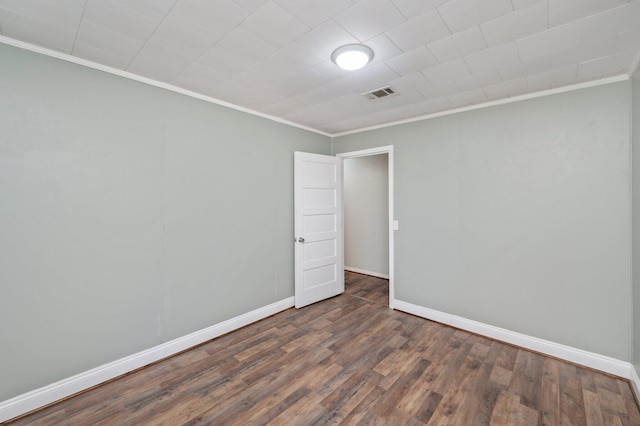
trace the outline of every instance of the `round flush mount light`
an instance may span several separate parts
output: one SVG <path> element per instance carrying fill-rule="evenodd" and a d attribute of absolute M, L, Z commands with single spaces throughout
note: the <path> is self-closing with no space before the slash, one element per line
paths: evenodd
<path fill-rule="evenodd" d="M 372 49 L 367 46 L 360 44 L 351 44 L 349 45 L 341 46 L 332 53 L 331 58 L 333 62 L 337 64 L 340 68 L 351 71 L 361 69 L 373 59 L 374 53 Z"/>

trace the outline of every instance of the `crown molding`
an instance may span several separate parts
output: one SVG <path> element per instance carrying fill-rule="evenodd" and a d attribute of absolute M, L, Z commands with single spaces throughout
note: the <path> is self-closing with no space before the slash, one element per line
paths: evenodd
<path fill-rule="evenodd" d="M 491 101 L 462 107 L 419 116 L 408 119 L 400 120 L 378 125 L 332 134 L 333 138 L 390 127 L 454 114 L 501 105 L 542 97 L 553 95 L 566 92 L 629 80 L 631 78 L 626 74 L 620 75 L 592 81 L 584 82 L 572 85 L 555 88 L 548 90 L 530 93 L 498 100 Z"/>
<path fill-rule="evenodd" d="M 331 133 L 310 127 L 221 100 L 169 84 L 155 80 L 122 70 L 64 53 L 0 35 L 0 43 L 41 54 L 68 62 L 105 72 L 153 86 L 252 115 L 296 128 L 333 138 L 396 126 L 469 111 L 501 105 L 577 90 L 629 80 L 640 63 L 640 52 L 633 62 L 627 74 L 565 86 L 477 104 L 438 112 L 372 126 L 336 133 Z"/>
<path fill-rule="evenodd" d="M 24 42 L 0 35 L 0 43 L 12 46 L 79 65 L 108 73 L 153 86 L 218 105 L 293 127 L 319 134 L 324 136 L 331 137 L 331 134 L 306 126 L 277 117 L 208 96 L 169 84 L 138 75 L 133 73 L 77 57 L 61 52 Z"/>

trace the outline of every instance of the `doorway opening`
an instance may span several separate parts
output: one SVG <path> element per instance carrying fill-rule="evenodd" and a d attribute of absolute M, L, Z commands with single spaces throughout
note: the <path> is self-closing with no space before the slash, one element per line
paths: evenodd
<path fill-rule="evenodd" d="M 357 274 L 364 274 L 378 279 L 368 280 L 372 283 L 376 282 L 378 287 L 382 279 L 388 279 L 388 306 L 394 309 L 394 249 L 393 178 L 393 145 L 338 154 L 343 160 L 344 227 L 345 225 L 344 240 L 345 272 L 348 281 L 359 281 Z M 375 294 L 380 294 L 376 289 Z"/>

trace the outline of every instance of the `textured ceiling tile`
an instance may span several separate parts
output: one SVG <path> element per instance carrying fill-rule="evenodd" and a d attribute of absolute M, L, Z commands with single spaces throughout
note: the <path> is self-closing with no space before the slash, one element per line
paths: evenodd
<path fill-rule="evenodd" d="M 579 64 L 576 78 L 580 79 L 597 77 L 605 74 L 609 75 L 618 74 L 624 74 L 628 71 L 632 61 L 636 58 L 638 51 L 626 51 L 610 56 L 596 59 Z"/>
<path fill-rule="evenodd" d="M 323 61 L 323 58 L 320 58 L 314 55 L 305 48 L 299 44 L 294 42 L 280 49 L 268 57 L 268 61 L 276 62 L 277 64 L 285 69 L 295 72 L 303 71 L 316 65 Z"/>
<path fill-rule="evenodd" d="M 589 43 L 579 45 L 567 50 L 548 56 L 544 58 L 545 62 L 548 63 L 551 68 L 562 68 L 566 66 L 575 64 L 602 57 L 607 56 L 611 53 L 611 49 L 613 44 L 614 38 L 609 38 Z"/>
<path fill-rule="evenodd" d="M 473 74 L 467 77 L 460 79 L 455 80 L 455 84 L 462 90 L 460 91 L 466 91 L 482 87 L 499 83 L 502 81 L 499 74 L 496 70 L 493 70 L 488 72 L 480 74 Z"/>
<path fill-rule="evenodd" d="M 436 59 L 426 47 L 420 47 L 420 48 L 413 50 L 391 59 L 385 63 L 401 76 L 411 74 L 437 65 L 438 61 Z"/>
<path fill-rule="evenodd" d="M 334 95 L 340 96 L 349 93 L 353 93 L 358 94 L 379 88 L 388 84 L 388 82 L 399 76 L 385 64 L 381 63 L 377 65 L 363 69 L 354 74 L 350 74 L 342 78 L 330 82 L 322 87 Z"/>
<path fill-rule="evenodd" d="M 276 62 L 268 61 L 262 61 L 253 65 L 236 77 L 241 78 L 248 82 L 265 83 L 276 86 L 285 81 L 294 74 L 292 71 L 286 69 Z"/>
<path fill-rule="evenodd" d="M 196 59 L 199 54 L 197 50 L 189 49 L 185 49 L 184 44 L 174 42 L 157 37 L 152 37 L 142 48 L 127 68 L 127 71 L 164 82 L 169 82 Z"/>
<path fill-rule="evenodd" d="M 106 64 L 123 70 L 132 60 L 143 45 L 142 41 L 134 39 L 123 34 L 104 28 L 89 21 L 83 20 L 77 36 L 77 40 L 73 54 L 86 59 L 95 60 L 99 53 L 105 54 L 109 61 Z"/>
<path fill-rule="evenodd" d="M 479 27 L 473 27 L 437 41 L 428 45 L 428 48 L 440 63 L 448 62 L 483 50 L 487 48 L 485 41 Z"/>
<path fill-rule="evenodd" d="M 84 10 L 85 4 L 85 0 L 2 0 L 0 3 L 0 8 L 17 14 L 34 21 L 39 21 L 47 23 L 52 26 L 77 28 L 79 24 Z"/>
<path fill-rule="evenodd" d="M 313 127 L 336 121 L 345 117 L 345 110 L 338 104 L 331 100 L 325 102 L 313 105 L 312 106 L 294 111 L 284 116 L 285 119 L 297 122 L 302 122 Z"/>
<path fill-rule="evenodd" d="M 415 105 L 411 104 L 412 105 L 402 105 L 383 110 L 380 110 L 374 113 L 366 115 L 371 121 L 369 125 L 378 125 L 382 123 L 388 123 L 418 116 L 420 112 Z M 395 98 L 391 98 L 390 101 Z"/>
<path fill-rule="evenodd" d="M 640 2 L 637 1 L 626 5 L 602 12 L 584 19 L 582 43 L 586 43 L 610 37 L 614 37 L 622 33 L 638 29 L 640 25 Z"/>
<path fill-rule="evenodd" d="M 230 79 L 229 75 L 195 62 L 184 69 L 170 82 L 182 87 L 186 87 L 192 85 L 196 85 L 207 89 L 213 87 L 220 85 L 223 82 Z"/>
<path fill-rule="evenodd" d="M 243 7 L 249 11 L 252 12 L 256 10 L 262 6 L 268 0 L 234 0 L 234 2 Z"/>
<path fill-rule="evenodd" d="M 445 3 L 450 0 L 393 0 L 393 2 L 396 6 L 407 19 L 412 19 L 422 14 L 432 10 Z"/>
<path fill-rule="evenodd" d="M 417 72 L 413 74 L 407 75 L 390 81 L 389 83 L 394 90 L 402 91 L 413 90 L 419 90 L 430 86 L 431 85 L 426 79 L 422 73 Z"/>
<path fill-rule="evenodd" d="M 413 105 L 397 107 L 383 111 L 378 111 L 354 117 L 349 119 L 331 123 L 330 129 L 337 129 L 334 131 L 344 131 L 356 128 L 360 128 L 369 127 L 401 120 L 407 118 L 414 117 L 420 114 L 420 111 Z"/>
<path fill-rule="evenodd" d="M 295 88 L 297 93 L 311 89 L 319 86 L 328 82 L 329 81 L 329 77 L 319 72 L 314 69 L 307 69 L 297 73 L 287 79 L 287 85 Z"/>
<path fill-rule="evenodd" d="M 274 1 L 302 22 L 310 27 L 314 27 L 330 19 L 335 15 L 353 6 L 352 0 L 325 0 L 321 1 L 313 0 L 276 0 Z"/>
<path fill-rule="evenodd" d="M 483 23 L 507 13 L 510 13 L 513 9 L 511 0 L 453 0 L 438 7 L 438 10 L 451 31 L 455 33 Z"/>
<path fill-rule="evenodd" d="M 520 78 L 518 79 L 510 80 L 484 87 L 484 91 L 488 98 L 492 100 L 497 99 L 516 96 L 526 93 L 529 91 L 526 78 Z"/>
<path fill-rule="evenodd" d="M 364 43 L 371 48 L 374 52 L 374 57 L 372 61 L 371 60 L 371 65 L 374 65 L 380 62 L 384 62 L 403 53 L 385 34 L 380 34 L 372 39 L 368 40 Z"/>
<path fill-rule="evenodd" d="M 352 86 L 352 82 L 354 81 L 352 76 L 347 76 L 340 79 L 330 81 L 318 88 L 323 91 L 322 101 L 327 101 L 333 98 L 345 95 L 346 94 L 359 95 L 359 89 Z"/>
<path fill-rule="evenodd" d="M 554 68 L 554 65 L 550 64 L 547 58 L 539 58 L 525 62 L 517 63 L 513 65 L 499 66 L 498 71 L 503 81 L 512 80 L 547 71 Z"/>
<path fill-rule="evenodd" d="M 516 10 L 529 7 L 536 3 L 537 3 L 541 0 L 512 0 L 512 5 L 513 3 L 514 10 Z M 546 2 L 548 0 L 542 0 Z"/>
<path fill-rule="evenodd" d="M 619 53 L 624 51 L 637 49 L 640 44 L 640 27 L 637 29 L 619 34 L 614 40 L 611 51 L 611 53 Z"/>
<path fill-rule="evenodd" d="M 551 71 L 558 68 L 562 68 L 582 62 L 608 55 L 611 50 L 613 39 L 609 39 L 587 44 L 581 44 L 569 49 L 547 56 L 541 57 L 514 65 L 499 68 L 499 72 L 503 80 L 508 80 Z"/>
<path fill-rule="evenodd" d="M 97 25 L 110 30 L 115 33 L 121 34 L 138 41 L 146 41 L 157 27 L 160 21 L 141 14 L 126 7 L 121 3 L 108 0 L 102 0 L 100 1 L 88 1 L 85 9 L 83 20 Z"/>
<path fill-rule="evenodd" d="M 571 49 L 579 44 L 582 36 L 582 22 L 575 22 L 553 28 L 521 39 L 517 41 L 522 62 Z"/>
<path fill-rule="evenodd" d="M 211 95 L 217 98 L 231 103 L 243 105 L 248 108 L 258 110 L 264 106 L 271 104 L 280 100 L 280 96 L 263 90 L 257 87 L 249 86 L 244 82 L 233 80 L 229 80 L 218 86 Z"/>
<path fill-rule="evenodd" d="M 502 67 L 515 65 L 520 63 L 520 59 L 517 46 L 515 42 L 501 45 L 465 57 L 464 59 L 472 73 L 482 73 Z"/>
<path fill-rule="evenodd" d="M 342 88 L 333 89 L 328 87 L 328 85 L 323 85 L 306 91 L 297 96 L 302 99 L 309 105 L 316 103 L 323 102 L 334 97 L 343 95 L 343 91 Z"/>
<path fill-rule="evenodd" d="M 394 96 L 388 98 L 382 99 L 384 102 L 379 103 L 383 109 L 387 108 L 384 104 L 394 105 L 399 106 L 403 106 L 417 103 L 426 99 L 419 91 L 411 89 L 407 89 L 409 90 L 397 91 L 398 94 Z M 374 103 L 378 101 L 376 101 L 369 101 Z"/>
<path fill-rule="evenodd" d="M 264 110 L 265 113 L 281 117 L 287 115 L 293 111 L 301 109 L 309 105 L 299 96 L 290 97 L 278 102 L 273 103 L 266 106 Z"/>
<path fill-rule="evenodd" d="M 577 65 L 572 65 L 541 73 L 532 75 L 527 77 L 527 85 L 532 92 L 539 91 L 548 90 L 554 87 L 574 82 L 576 78 L 577 70 Z"/>
<path fill-rule="evenodd" d="M 94 45 L 86 44 L 79 40 L 75 42 L 74 51 L 74 55 L 80 58 L 95 62 L 100 61 L 100 63 L 114 68 L 124 70 L 132 59 L 134 53 L 130 55 L 124 54 L 115 49 L 106 49 L 97 47 Z M 126 49 L 131 48 L 128 46 L 118 46 Z"/>
<path fill-rule="evenodd" d="M 437 11 L 433 10 L 408 21 L 392 29 L 387 32 L 388 37 L 398 46 L 406 52 L 422 45 L 426 45 L 430 43 L 441 39 L 450 35 L 451 33 Z"/>
<path fill-rule="evenodd" d="M 215 69 L 224 74 L 231 76 L 235 74 L 240 73 L 256 63 L 256 61 L 240 56 L 234 54 L 229 51 L 216 46 L 208 51 L 198 58 L 197 62 L 207 67 Z"/>
<path fill-rule="evenodd" d="M 376 65 L 362 69 L 358 73 L 344 78 L 350 79 L 349 88 L 359 93 L 377 89 L 388 84 L 389 81 L 398 78 L 398 74 L 385 64 L 381 63 Z"/>
<path fill-rule="evenodd" d="M 249 15 L 248 11 L 230 0 L 202 1 L 204 0 L 179 0 L 170 12 L 170 15 L 178 14 L 203 27 L 214 33 L 225 33 L 233 29 L 245 19 Z"/>
<path fill-rule="evenodd" d="M 542 1 L 534 4 L 526 8 L 518 10 L 482 24 L 481 29 L 486 41 L 489 46 L 494 46 L 509 42 L 547 29 L 548 28 L 547 7 L 547 1 Z"/>
<path fill-rule="evenodd" d="M 332 52 L 339 47 L 346 44 L 358 43 L 358 40 L 355 38 L 334 21 L 329 21 L 317 27 L 300 37 L 297 41 L 318 57 L 329 59 Z"/>
<path fill-rule="evenodd" d="M 607 9 L 627 3 L 629 0 L 548 0 L 549 4 L 549 25 L 552 27 L 566 23 Z"/>
<path fill-rule="evenodd" d="M 337 22 L 350 33 L 361 41 L 367 40 L 400 24 L 406 21 L 404 17 L 390 0 L 363 0 L 344 12 L 333 18 Z"/>
<path fill-rule="evenodd" d="M 422 101 L 416 104 L 416 108 L 417 108 L 420 114 L 431 114 L 436 112 L 440 112 L 451 108 L 453 106 L 448 99 L 444 96 L 440 97 L 429 99 Z"/>
<path fill-rule="evenodd" d="M 463 78 L 470 75 L 469 69 L 464 60 L 458 58 L 458 60 L 449 62 L 438 66 L 427 69 L 422 72 L 430 83 L 435 84 L 444 83 Z"/>
<path fill-rule="evenodd" d="M 164 18 L 167 13 L 169 12 L 176 2 L 176 0 L 112 0 L 115 2 L 141 15 L 147 16 L 155 20 L 159 21 Z M 90 3 L 103 1 L 101 0 L 87 0 L 87 7 Z"/>
<path fill-rule="evenodd" d="M 460 89 L 456 84 L 451 81 L 446 83 L 434 84 L 436 85 L 430 83 L 430 86 L 419 90 L 419 91 L 425 98 L 430 99 L 446 96 L 451 94 L 460 93 Z"/>
<path fill-rule="evenodd" d="M 243 60 L 253 62 L 265 58 L 277 50 L 276 46 L 269 43 L 241 27 L 236 27 L 233 31 L 229 32 L 224 38 L 217 43 L 215 47 L 225 50 L 231 53 L 235 56 Z"/>
<path fill-rule="evenodd" d="M 329 59 L 328 59 L 313 67 L 314 70 L 321 73 L 325 75 L 331 79 L 335 79 L 343 77 L 349 75 L 351 71 L 347 71 L 340 68 L 334 63 Z"/>
<path fill-rule="evenodd" d="M 36 19 L 16 13 L 12 11 L 0 8 L 0 25 L 5 36 L 31 43 L 65 53 L 71 53 L 73 48 L 76 35 L 75 27 L 72 29 L 65 26 L 56 25 L 46 20 L 42 20 Z"/>
<path fill-rule="evenodd" d="M 364 97 L 359 94 L 348 94 L 341 96 L 335 97 L 333 100 L 338 108 L 347 109 L 354 111 L 356 111 L 363 108 L 367 109 L 371 107 L 375 103 Z"/>
<path fill-rule="evenodd" d="M 482 89 L 474 89 L 471 90 L 455 94 L 448 95 L 447 98 L 453 106 L 463 106 L 470 105 L 486 101 L 487 97 L 485 93 Z"/>
<path fill-rule="evenodd" d="M 299 122 L 332 132 L 446 109 L 491 100 L 627 73 L 640 49 L 640 0 L 503 0 L 87 0 L 0 0 L 0 31 L 6 36 L 132 72 L 144 77 L 170 83 L 247 108 L 294 118 Z M 375 49 L 372 63 L 358 72 L 343 71 L 330 60 L 331 52 L 341 45 L 362 42 Z M 390 84 L 400 93 L 381 102 L 368 102 L 360 93 Z M 550 13 L 552 23 L 568 23 L 547 28 Z"/>
<path fill-rule="evenodd" d="M 310 28 L 295 18 L 295 17 L 272 1 L 268 1 L 245 20 L 241 24 L 243 28 L 262 38 L 268 42 L 278 47 L 282 47 L 307 32 Z"/>
<path fill-rule="evenodd" d="M 230 79 L 230 76 L 227 75 L 216 70 L 197 63 L 194 63 L 181 71 L 170 83 L 174 85 L 198 92 L 207 92 L 212 88 L 217 86 L 221 83 Z"/>
<path fill-rule="evenodd" d="M 211 32 L 206 28 L 198 25 L 183 16 L 176 14 L 170 14 L 162 22 L 153 34 L 153 38 L 161 38 L 176 45 L 181 45 L 185 50 L 199 54 L 211 46 L 224 35 L 218 32 Z"/>

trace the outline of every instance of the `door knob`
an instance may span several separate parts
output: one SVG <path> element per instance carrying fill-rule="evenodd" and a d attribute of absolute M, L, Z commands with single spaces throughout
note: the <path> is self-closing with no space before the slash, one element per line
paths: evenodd
<path fill-rule="evenodd" d="M 303 237 L 299 237 L 298 240 L 298 242 L 303 243 L 305 242 L 305 239 Z"/>

